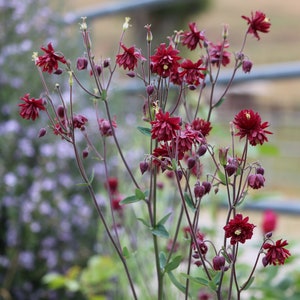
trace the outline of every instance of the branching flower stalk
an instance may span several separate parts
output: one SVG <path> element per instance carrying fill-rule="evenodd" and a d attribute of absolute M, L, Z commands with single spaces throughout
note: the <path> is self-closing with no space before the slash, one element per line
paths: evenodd
<path fill-rule="evenodd" d="M 221 42 L 211 42 L 204 32 L 197 29 L 196 23 L 190 23 L 188 31 L 175 31 L 167 43 L 161 42 L 153 51 L 152 46 L 153 38 L 150 25 L 146 25 L 147 58 L 135 45 L 127 47 L 125 33 L 130 28 L 129 18 L 126 18 L 114 58 L 97 61 L 93 52 L 88 26 L 84 17 L 80 26 L 85 48 L 84 53 L 77 59 L 76 68 L 59 52 L 55 51 L 52 42 L 42 49 L 43 55 L 34 54 L 34 61 L 40 74 L 45 98 L 31 98 L 29 93 L 23 96 L 19 105 L 21 118 L 35 121 L 41 112 L 45 112 L 49 120 L 49 128 L 54 134 L 72 145 L 75 159 L 81 176 L 114 251 L 111 255 L 117 257 L 126 273 L 131 294 L 127 290 L 120 292 L 123 298 L 144 299 L 143 289 L 146 285 L 151 298 L 161 300 L 172 298 L 175 291 L 183 294 L 185 299 L 194 298 L 200 292 L 205 292 L 207 297 L 215 297 L 219 300 L 230 299 L 235 295 L 240 300 L 242 291 L 250 287 L 261 256 L 263 266 L 284 264 L 290 255 L 287 241 L 272 240 L 270 233 L 265 233 L 260 249 L 246 279 L 240 279 L 239 259 L 242 246 L 251 240 L 256 226 L 240 210 L 249 190 L 260 190 L 265 184 L 264 170 L 260 163 L 250 161 L 248 147 L 258 147 L 268 142 L 269 122 L 263 122 L 259 113 L 247 107 L 235 115 L 230 127 L 229 146 L 220 148 L 211 143 L 210 135 L 215 121 L 212 114 L 223 104 L 239 68 L 245 73 L 251 72 L 252 63 L 244 52 L 248 35 L 252 35 L 259 41 L 261 33 L 268 33 L 271 25 L 264 13 L 257 11 L 249 17 L 241 16 L 248 23 L 240 51 L 235 53 L 231 77 L 220 96 L 216 99 L 216 90 L 221 72 L 232 62 L 229 50 L 228 26 L 224 25 Z M 115 73 L 121 74 L 124 70 L 129 80 L 137 80 L 145 93 L 142 111 L 133 110 L 145 124 L 137 128 L 141 135 L 141 149 L 146 153 L 141 157 L 135 157 L 130 160 L 124 148 L 125 143 L 135 148 L 132 136 L 136 134 L 136 128 L 124 130 L 124 137 L 118 134 L 118 127 L 125 119 L 123 112 L 119 111 L 118 120 L 112 113 L 111 103 L 117 100 L 112 93 Z M 208 203 L 216 206 L 214 194 L 222 193 L 227 212 L 220 229 L 217 221 L 214 225 L 215 233 L 222 232 L 215 242 L 210 239 L 204 223 L 205 207 Z M 151 241 L 145 260 L 145 270 L 139 270 L 148 282 L 138 286 L 137 274 L 129 262 L 139 251 L 140 242 L 133 228 L 137 228 L 136 233 L 142 231 Z M 88 164 L 90 151 L 96 156 L 97 168 L 102 168 L 104 176 L 96 179 L 106 188 L 106 203 L 99 205 L 93 181 L 94 174 L 89 177 Z M 62 79 L 66 73 L 69 81 L 69 102 L 65 101 L 60 85 L 56 85 L 57 99 L 51 95 L 44 73 L 60 75 Z M 81 109 L 73 97 L 76 92 L 72 89 L 75 83 L 82 93 L 81 98 L 93 98 L 92 108 L 95 112 L 93 116 L 86 116 L 76 111 Z M 137 220 L 133 220 L 128 213 L 127 206 L 138 204 Z M 109 164 L 115 149 L 123 162 L 117 167 Z M 93 89 L 79 79 L 78 72 L 87 72 L 87 81 L 91 78 Z M 182 47 L 194 52 L 193 58 L 180 56 Z M 94 118 L 97 124 L 98 135 L 93 135 L 89 118 Z M 127 192 L 126 196 L 120 196 L 118 189 L 119 185 Z M 171 201 L 170 194 L 164 186 L 170 185 L 174 194 Z M 237 144 L 240 140 L 244 142 L 241 152 Z M 39 137 L 45 136 L 46 128 L 40 131 Z M 127 248 L 125 241 L 129 242 L 131 249 Z M 143 239 L 143 247 L 149 239 Z M 123 106 L 128 104 L 122 99 Z M 175 91 L 174 100 L 171 91 Z M 99 138 L 103 141 L 99 147 Z M 136 265 L 141 266 L 137 258 Z"/>

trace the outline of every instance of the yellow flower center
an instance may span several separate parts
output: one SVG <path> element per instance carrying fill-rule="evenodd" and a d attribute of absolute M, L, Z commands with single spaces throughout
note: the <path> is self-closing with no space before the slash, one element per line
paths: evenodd
<path fill-rule="evenodd" d="M 252 117 L 251 116 L 249 112 L 246 112 L 245 115 L 248 120 Z"/>
<path fill-rule="evenodd" d="M 235 230 L 234 234 L 235 232 L 235 235 L 240 235 L 242 231 L 241 229 L 236 229 L 238 230 Z"/>
<path fill-rule="evenodd" d="M 168 65 L 164 65 L 163 68 L 165 70 L 169 69 L 168 68 Z"/>

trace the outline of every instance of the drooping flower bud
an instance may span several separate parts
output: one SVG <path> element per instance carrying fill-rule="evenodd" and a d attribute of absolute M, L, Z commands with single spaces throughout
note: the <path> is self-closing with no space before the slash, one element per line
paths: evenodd
<path fill-rule="evenodd" d="M 256 174 L 259 174 L 264 175 L 264 168 L 260 167 L 259 166 L 256 170 Z"/>
<path fill-rule="evenodd" d="M 220 256 L 218 255 L 214 257 L 212 261 L 213 261 L 213 266 L 214 270 L 219 271 L 217 270 L 222 270 L 224 268 L 225 264 L 225 258 L 224 256 Z"/>
<path fill-rule="evenodd" d="M 139 165 L 141 173 L 143 174 L 148 170 L 149 166 L 149 164 L 145 161 L 142 162 L 141 161 Z"/>
<path fill-rule="evenodd" d="M 153 94 L 154 90 L 154 86 L 150 84 L 150 85 L 147 86 L 146 89 L 147 94 L 150 96 Z"/>
<path fill-rule="evenodd" d="M 252 69 L 253 63 L 249 60 L 245 60 L 247 59 L 243 60 L 242 65 L 242 69 L 244 73 L 250 73 L 251 69 Z"/>
<path fill-rule="evenodd" d="M 206 153 L 207 149 L 207 145 L 204 144 L 200 145 L 200 146 L 197 151 L 197 153 L 199 156 L 200 157 L 204 155 Z"/>
<path fill-rule="evenodd" d="M 89 154 L 89 152 L 88 148 L 87 148 L 83 150 L 82 155 L 83 159 L 87 158 Z"/>
<path fill-rule="evenodd" d="M 188 170 L 189 169 L 191 169 L 195 166 L 196 162 L 195 158 L 193 157 L 189 157 L 187 161 Z"/>
<path fill-rule="evenodd" d="M 59 117 L 59 118 L 63 119 L 65 116 L 65 108 L 61 105 L 59 105 L 57 109 L 57 114 Z"/>
<path fill-rule="evenodd" d="M 76 63 L 77 70 L 85 70 L 87 68 L 88 62 L 87 58 L 83 57 L 79 57 L 77 60 L 77 65 Z"/>
<path fill-rule="evenodd" d="M 41 128 L 38 135 L 39 138 L 45 136 L 47 132 L 45 128 Z"/>
<path fill-rule="evenodd" d="M 202 198 L 205 193 L 205 187 L 201 185 L 199 184 L 201 183 L 196 183 L 194 187 L 194 194 L 196 198 Z"/>
<path fill-rule="evenodd" d="M 205 189 L 205 194 L 208 194 L 210 192 L 211 188 L 211 183 L 207 181 L 203 181 L 202 184 L 202 185 Z"/>

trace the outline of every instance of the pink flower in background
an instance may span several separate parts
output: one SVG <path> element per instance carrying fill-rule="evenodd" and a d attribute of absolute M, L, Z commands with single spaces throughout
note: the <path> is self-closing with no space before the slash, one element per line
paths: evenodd
<path fill-rule="evenodd" d="M 275 230 L 276 229 L 278 216 L 277 215 L 274 211 L 270 210 L 266 210 L 263 214 L 262 228 L 263 234 L 266 234 Z"/>

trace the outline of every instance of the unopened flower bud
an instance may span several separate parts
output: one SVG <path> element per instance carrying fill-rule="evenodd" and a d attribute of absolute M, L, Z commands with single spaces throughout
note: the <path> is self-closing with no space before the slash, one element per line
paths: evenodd
<path fill-rule="evenodd" d="M 131 71 L 129 73 L 128 71 L 126 75 L 131 78 L 134 78 L 135 76 L 135 72 Z"/>
<path fill-rule="evenodd" d="M 195 158 L 193 157 L 189 157 L 187 161 L 188 170 L 189 169 L 191 169 L 195 166 L 196 162 Z"/>
<path fill-rule="evenodd" d="M 148 85 L 146 88 L 147 93 L 149 96 L 153 94 L 154 90 L 154 86 L 152 85 Z"/>
<path fill-rule="evenodd" d="M 205 189 L 205 194 L 208 194 L 210 192 L 211 188 L 211 183 L 207 181 L 203 181 L 202 184 L 202 185 Z"/>
<path fill-rule="evenodd" d="M 178 170 L 176 171 L 179 181 L 182 179 L 183 175 L 182 171 L 180 170 Z"/>
<path fill-rule="evenodd" d="M 139 165 L 141 173 L 143 174 L 148 170 L 149 166 L 149 164 L 145 161 L 142 162 L 141 161 Z"/>
<path fill-rule="evenodd" d="M 63 70 L 59 68 L 52 73 L 56 75 L 61 75 L 63 72 Z"/>
<path fill-rule="evenodd" d="M 84 159 L 88 157 L 89 153 L 89 151 L 87 148 L 83 150 L 82 155 L 82 156 Z"/>
<path fill-rule="evenodd" d="M 106 68 L 110 66 L 110 59 L 108 58 L 104 60 L 103 63 L 103 67 Z"/>
<path fill-rule="evenodd" d="M 201 185 L 198 183 L 196 183 L 194 187 L 194 194 L 196 198 L 202 198 L 205 193 L 205 187 Z"/>
<path fill-rule="evenodd" d="M 223 29 L 222 36 L 225 41 L 228 37 L 229 33 L 229 25 L 228 24 L 224 24 Z"/>
<path fill-rule="evenodd" d="M 96 65 L 95 68 L 98 76 L 100 76 L 102 72 L 102 67 L 100 65 Z"/>
<path fill-rule="evenodd" d="M 214 257 L 212 261 L 213 262 L 213 266 L 214 270 L 219 271 L 217 270 L 222 270 L 224 268 L 225 264 L 225 258 L 222 256 L 217 255 L 217 256 Z"/>
<path fill-rule="evenodd" d="M 272 237 L 273 233 L 271 232 L 269 232 L 265 234 L 265 236 L 268 240 L 269 239 Z"/>
<path fill-rule="evenodd" d="M 237 168 L 236 164 L 232 163 L 228 164 L 227 164 L 225 168 L 226 172 L 229 177 L 233 175 L 237 170 Z"/>
<path fill-rule="evenodd" d="M 151 24 L 146 24 L 148 25 L 145 25 L 146 30 L 147 28 L 147 34 L 146 39 L 148 43 L 152 41 L 153 40 L 153 36 L 151 30 Z"/>
<path fill-rule="evenodd" d="M 253 65 L 251 61 L 249 60 L 245 60 L 247 59 L 243 60 L 242 65 L 242 69 L 244 73 L 250 73 L 251 70 Z"/>
<path fill-rule="evenodd" d="M 199 156 L 200 157 L 204 155 L 206 153 L 207 149 L 207 145 L 204 144 L 200 145 L 200 146 L 197 151 L 197 153 Z"/>
<path fill-rule="evenodd" d="M 194 85 L 190 85 L 188 86 L 189 90 L 194 91 L 197 87 Z"/>
<path fill-rule="evenodd" d="M 78 70 L 84 70 L 86 69 L 88 64 L 88 60 L 84 57 L 79 57 L 77 60 L 77 65 L 76 65 Z"/>
<path fill-rule="evenodd" d="M 38 135 L 39 138 L 45 136 L 47 132 L 45 128 L 41 128 Z"/>
<path fill-rule="evenodd" d="M 227 164 L 227 156 L 229 148 L 228 147 L 224 148 L 226 147 L 222 148 L 220 148 L 219 151 L 219 160 L 221 165 L 225 167 Z"/>
<path fill-rule="evenodd" d="M 259 166 L 256 170 L 256 174 L 259 174 L 264 175 L 264 168 L 260 167 Z"/>
<path fill-rule="evenodd" d="M 65 110 L 63 106 L 61 104 L 60 106 L 58 106 L 57 110 L 57 114 L 62 120 L 65 116 Z"/>

